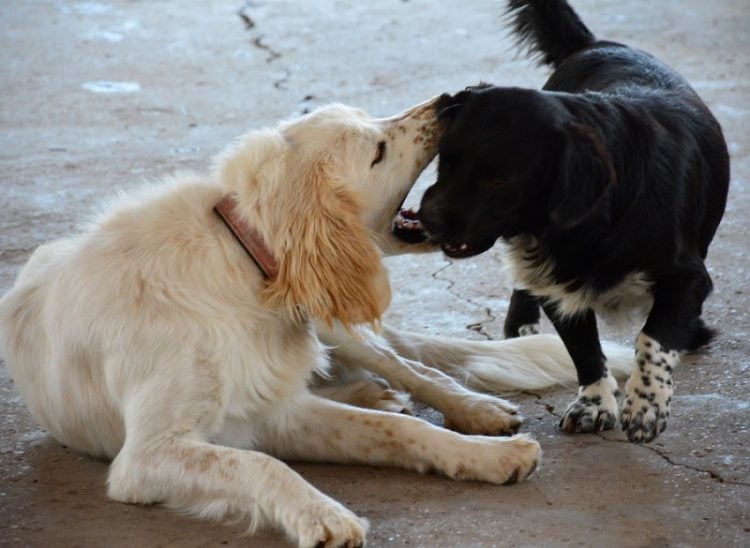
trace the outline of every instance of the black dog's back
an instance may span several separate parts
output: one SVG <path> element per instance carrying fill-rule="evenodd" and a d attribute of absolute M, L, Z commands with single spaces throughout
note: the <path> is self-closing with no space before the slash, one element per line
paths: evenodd
<path fill-rule="evenodd" d="M 543 90 L 572 93 L 603 92 L 610 97 L 621 95 L 630 99 L 629 106 L 633 104 L 632 99 L 640 99 L 650 107 L 642 110 L 635 108 L 630 112 L 612 113 L 613 126 L 627 123 L 628 114 L 639 118 L 648 117 L 653 119 L 653 126 L 676 132 L 671 137 L 693 141 L 696 148 L 705 151 L 713 161 L 702 166 L 685 165 L 696 174 L 687 177 L 697 184 L 695 200 L 701 203 L 686 204 L 685 216 L 702 210 L 701 218 L 692 218 L 695 243 L 703 259 L 725 209 L 729 178 L 729 158 L 720 126 L 709 110 L 684 77 L 649 53 L 615 42 L 598 40 L 565 0 L 508 0 L 512 23 L 520 43 L 539 56 L 542 62 L 556 68 L 544 85 Z M 682 158 L 669 159 L 679 165 Z M 711 180 L 711 186 L 699 183 Z M 653 108 L 655 103 L 661 103 L 660 108 Z M 638 147 L 637 142 L 628 146 Z"/>

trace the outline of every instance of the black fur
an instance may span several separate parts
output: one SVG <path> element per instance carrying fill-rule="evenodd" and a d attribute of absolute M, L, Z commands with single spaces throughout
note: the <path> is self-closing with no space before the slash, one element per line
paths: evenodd
<path fill-rule="evenodd" d="M 538 301 L 556 327 L 576 363 L 580 384 L 585 387 L 606 375 L 594 314 L 589 308 L 565 315 L 549 286 L 556 284 L 570 294 L 583 290 L 597 296 L 617 286 L 631 273 L 641 272 L 650 283 L 654 302 L 642 332 L 667 350 L 690 351 L 708 343 L 713 334 L 701 320 L 702 305 L 713 285 L 703 262 L 724 210 L 729 182 L 729 158 L 720 126 L 700 98 L 680 75 L 649 54 L 620 44 L 596 40 L 565 0 L 509 0 L 511 18 L 519 39 L 541 54 L 543 61 L 556 67 L 542 91 L 488 86 L 467 89 L 454 96 L 444 96 L 438 108 L 448 127 L 440 146 L 438 180 L 423 196 L 419 217 L 427 231 L 454 257 L 472 256 L 490 248 L 499 237 L 505 239 L 526 264 L 551 265 L 548 279 L 526 279 L 527 291 L 515 295 L 506 326 L 511 336 L 528 319 L 538 318 Z M 651 441 L 665 425 L 634 424 L 630 410 L 624 427 L 633 441 Z M 588 429 L 574 420 L 565 424 L 566 430 Z"/>

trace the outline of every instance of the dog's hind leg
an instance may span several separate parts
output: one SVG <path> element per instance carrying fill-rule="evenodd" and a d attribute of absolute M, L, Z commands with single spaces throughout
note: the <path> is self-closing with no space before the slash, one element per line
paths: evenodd
<path fill-rule="evenodd" d="M 510 302 L 504 325 L 504 337 L 512 338 L 540 333 L 540 306 L 538 298 L 532 295 L 528 291 L 521 289 L 514 289 L 512 293 Z"/>
<path fill-rule="evenodd" d="M 416 417 L 353 407 L 310 394 L 295 402 L 296 409 L 286 410 L 276 418 L 267 420 L 263 431 L 256 434 L 257 447 L 284 459 L 397 467 L 423 472 L 434 471 L 454 479 L 476 480 L 502 484 L 524 479 L 534 471 L 540 457 L 539 444 L 523 434 L 508 438 L 481 436 L 466 436 L 438 427 Z"/>
<path fill-rule="evenodd" d="M 246 450 L 210 443 L 224 427 L 224 405 L 219 372 L 204 366 L 189 368 L 165 360 L 156 376 L 125 393 L 123 405 L 126 433 L 124 445 L 110 466 L 108 481 L 108 494 L 113 499 L 129 503 L 160 503 L 170 508 L 212 520 L 238 520 L 249 523 L 250 531 L 268 523 L 281 529 L 301 546 L 361 546 L 364 542 L 367 523 L 337 502 L 319 491 L 285 464 L 272 456 L 253 450 Z M 243 447 L 254 450 L 252 428 L 247 428 L 243 439 L 234 439 Z"/>
<path fill-rule="evenodd" d="M 269 523 L 281 529 L 302 546 L 361 546 L 364 541 L 367 523 L 337 502 L 316 489 L 283 462 L 260 452 L 235 449 L 207 443 L 193 438 L 192 433 L 163 436 L 161 440 L 147 446 L 126 447 L 117 457 L 111 467 L 108 483 L 108 494 L 113 499 L 129 503 L 148 503 L 159 502 L 170 508 L 211 520 L 242 519 L 249 521 L 251 530 Z"/>
<path fill-rule="evenodd" d="M 469 340 L 399 331 L 383 325 L 382 334 L 392 348 L 403 358 L 418 361 L 447 373 L 464 384 L 480 390 L 497 393 L 511 390 L 544 388 L 561 384 L 574 384 L 577 379 L 576 370 L 570 355 L 559 336 L 548 334 L 532 335 L 503 340 L 491 341 Z M 607 357 L 605 365 L 614 376 L 629 374 L 632 368 L 632 351 L 628 347 L 607 341 L 602 341 L 602 347 Z"/>

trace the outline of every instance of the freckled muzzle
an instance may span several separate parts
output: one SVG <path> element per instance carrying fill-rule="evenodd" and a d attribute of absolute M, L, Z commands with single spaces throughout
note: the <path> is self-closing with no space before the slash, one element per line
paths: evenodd
<path fill-rule="evenodd" d="M 445 125 L 437 116 L 438 107 L 442 96 L 436 96 L 431 99 L 383 121 L 391 126 L 387 132 L 395 139 L 410 139 L 409 147 L 417 152 L 414 161 L 412 174 L 413 178 L 412 185 L 403 189 L 403 193 L 393 209 L 395 216 L 392 225 L 392 234 L 405 243 L 421 243 L 427 239 L 415 212 L 402 209 L 403 203 L 413 184 L 419 175 L 436 156 L 439 142 L 445 130 Z"/>

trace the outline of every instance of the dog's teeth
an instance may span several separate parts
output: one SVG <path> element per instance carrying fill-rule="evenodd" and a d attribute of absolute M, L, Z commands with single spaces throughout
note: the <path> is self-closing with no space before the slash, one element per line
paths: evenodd
<path fill-rule="evenodd" d="M 460 250 L 463 251 L 465 251 L 468 247 L 468 245 L 467 244 L 463 244 L 460 246 Z"/>

